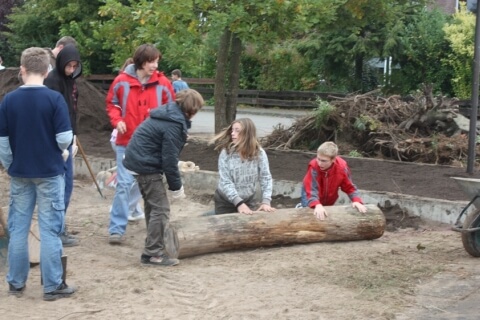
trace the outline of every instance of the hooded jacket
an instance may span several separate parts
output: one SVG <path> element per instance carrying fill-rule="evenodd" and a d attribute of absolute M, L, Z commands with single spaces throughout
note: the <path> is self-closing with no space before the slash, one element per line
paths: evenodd
<path fill-rule="evenodd" d="M 307 172 L 304 178 L 301 193 L 301 202 L 303 207 L 315 208 L 316 205 L 320 204 L 326 206 L 334 205 L 340 195 L 338 193 L 340 189 L 347 194 L 352 202 L 358 202 L 363 203 L 356 186 L 352 182 L 350 170 L 345 160 L 338 156 L 337 155 L 331 167 L 326 170 L 321 170 L 319 166 L 316 158 L 311 160 L 309 163 Z"/>
<path fill-rule="evenodd" d="M 147 82 L 143 85 L 139 80 L 133 63 L 125 68 L 125 71 L 116 77 L 110 87 L 106 99 L 106 107 L 110 120 L 111 124 L 115 129 L 120 121 L 124 121 L 126 125 L 126 132 L 122 134 L 117 133 L 116 144 L 122 146 L 126 146 L 137 126 L 147 118 L 151 110 L 162 105 L 175 101 L 175 94 L 172 85 L 166 76 L 161 72 L 155 71 Z"/>
<path fill-rule="evenodd" d="M 73 45 L 66 45 L 58 54 L 56 60 L 54 69 L 50 71 L 47 77 L 44 81 L 44 84 L 49 88 L 59 92 L 62 94 L 67 104 L 72 128 L 73 130 L 73 134 L 76 135 L 77 129 L 77 119 L 76 117 L 77 113 L 78 89 L 75 81 L 82 73 L 82 67 L 80 59 L 80 54 L 77 48 Z M 78 66 L 70 76 L 65 75 L 65 66 L 72 61 L 78 61 Z"/>
<path fill-rule="evenodd" d="M 150 117 L 138 126 L 126 148 L 123 164 L 127 169 L 141 175 L 152 174 L 164 174 L 170 190 L 179 190 L 182 185 L 181 177 L 178 166 L 179 156 L 187 138 L 187 131 L 190 127 L 191 123 L 182 111 L 177 103 L 173 102 L 166 105 L 165 107 L 153 109 L 150 113 Z"/>

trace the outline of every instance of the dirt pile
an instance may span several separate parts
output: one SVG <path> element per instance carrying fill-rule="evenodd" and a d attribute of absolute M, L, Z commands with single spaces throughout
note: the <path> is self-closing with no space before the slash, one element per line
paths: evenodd
<path fill-rule="evenodd" d="M 460 165 L 466 161 L 468 150 L 468 141 L 469 119 L 459 113 L 458 101 L 440 96 L 434 98 L 430 87 L 425 86 L 422 91 L 406 99 L 399 96 L 383 97 L 376 91 L 361 95 L 354 95 L 336 98 L 329 103 L 322 101 L 313 114 L 300 119 L 289 128 L 278 127 L 264 142 L 264 146 L 280 149 L 306 149 L 313 150 L 324 141 L 331 140 L 335 141 L 340 147 L 342 155 L 353 152 L 364 157 L 379 158 L 410 162 L 416 162 L 437 164 Z M 477 155 L 480 150 L 477 145 Z"/>

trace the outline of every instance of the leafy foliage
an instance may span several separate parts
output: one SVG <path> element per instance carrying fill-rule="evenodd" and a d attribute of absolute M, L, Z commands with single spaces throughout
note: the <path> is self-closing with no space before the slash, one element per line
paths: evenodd
<path fill-rule="evenodd" d="M 407 19 L 427 2 L 423 1 L 357 0 L 344 1 L 344 5 L 339 7 L 336 13 L 336 19 L 327 24 L 326 28 L 316 28 L 313 33 L 307 36 L 300 45 L 299 50 L 303 51 L 308 57 L 318 67 L 317 71 L 327 83 L 335 83 L 339 81 L 346 81 L 347 91 L 360 90 L 365 91 L 370 88 L 362 88 L 362 84 L 365 62 L 374 57 L 387 57 L 393 55 L 400 46 L 401 32 Z M 317 41 L 318 45 L 312 44 Z M 351 76 L 353 69 L 354 77 Z"/>
<path fill-rule="evenodd" d="M 306 91 L 314 89 L 316 85 L 316 79 L 315 74 L 311 72 L 309 61 L 295 48 L 286 41 L 282 44 L 273 46 L 271 50 L 259 57 L 261 68 L 258 78 L 259 86 L 264 90 L 274 90 L 278 91 L 287 90 L 295 90 Z"/>
<path fill-rule="evenodd" d="M 82 2 L 75 0 L 30 0 L 24 2 L 23 5 L 14 8 L 13 12 L 9 17 L 10 22 L 7 25 L 10 30 L 15 30 L 5 32 L 8 42 L 17 58 L 18 65 L 20 53 L 26 48 L 33 46 L 47 47 L 50 48 L 54 47 L 59 38 L 66 35 L 74 37 L 80 45 L 79 47 L 82 57 L 82 62 L 88 74 L 92 69 L 97 73 L 105 73 L 108 69 L 108 52 L 100 50 L 101 43 L 93 39 L 93 31 L 92 26 L 100 20 L 97 11 L 102 1 L 92 1 Z"/>
<path fill-rule="evenodd" d="M 446 14 L 437 10 L 428 10 L 424 9 L 411 17 L 409 23 L 404 25 L 403 35 L 400 39 L 401 45 L 395 57 L 400 66 L 400 68 L 392 78 L 388 91 L 405 92 L 415 91 L 423 83 L 431 83 L 435 92 L 442 92 L 447 95 L 452 93 L 450 84 L 451 72 L 451 68 L 447 67 L 438 62 L 444 61 L 451 52 L 443 28 L 448 20 Z"/>
<path fill-rule="evenodd" d="M 326 125 L 330 117 L 334 112 L 335 111 L 335 107 L 331 105 L 328 101 L 323 100 L 319 98 L 316 102 L 318 106 L 313 112 L 313 113 L 315 117 L 315 127 L 319 129 Z"/>
<path fill-rule="evenodd" d="M 453 16 L 453 21 L 445 26 L 444 29 L 447 39 L 450 44 L 451 50 L 447 58 L 443 60 L 444 67 L 449 67 L 453 69 L 452 85 L 455 96 L 461 98 L 467 98 L 471 96 L 472 67 L 471 63 L 474 51 L 474 41 L 475 19 L 475 15 L 466 11 L 464 7 L 464 8 Z"/>
<path fill-rule="evenodd" d="M 5 65 L 10 66 L 8 65 L 13 65 L 15 60 L 10 48 L 7 42 L 7 38 L 4 32 L 6 31 L 10 31 L 7 26 L 8 20 L 8 16 L 11 12 L 13 8 L 23 3 L 23 0 L 0 0 L 0 52 Z"/>

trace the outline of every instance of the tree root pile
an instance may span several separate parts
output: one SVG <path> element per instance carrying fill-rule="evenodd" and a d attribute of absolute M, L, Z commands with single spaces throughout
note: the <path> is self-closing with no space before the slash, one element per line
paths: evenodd
<path fill-rule="evenodd" d="M 315 150 L 323 141 L 333 141 L 337 143 L 342 154 L 369 157 L 381 158 L 401 161 L 451 165 L 461 165 L 466 161 L 468 150 L 468 140 L 469 120 L 458 112 L 457 100 L 440 97 L 434 97 L 429 86 L 424 86 L 422 92 L 407 99 L 399 96 L 382 97 L 375 91 L 360 95 L 352 95 L 345 97 L 333 97 L 329 104 L 323 103 L 309 115 L 299 119 L 290 127 L 277 126 L 271 134 L 262 140 L 262 144 L 265 148 L 284 149 L 302 149 Z"/>

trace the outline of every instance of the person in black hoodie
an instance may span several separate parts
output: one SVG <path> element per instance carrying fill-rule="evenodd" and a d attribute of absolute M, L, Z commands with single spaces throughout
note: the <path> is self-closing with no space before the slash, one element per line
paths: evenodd
<path fill-rule="evenodd" d="M 73 142 L 68 149 L 69 153 L 67 161 L 65 163 L 65 214 L 67 211 L 73 189 L 73 158 L 77 152 L 76 139 L 77 125 L 76 121 L 77 111 L 78 91 L 75 79 L 77 79 L 82 73 L 82 68 L 79 50 L 72 44 L 64 46 L 57 56 L 55 68 L 50 72 L 44 82 L 46 86 L 62 94 L 67 104 L 74 137 Z M 78 240 L 67 232 L 66 225 L 61 236 L 62 243 L 64 247 L 74 246 L 78 245 Z"/>

